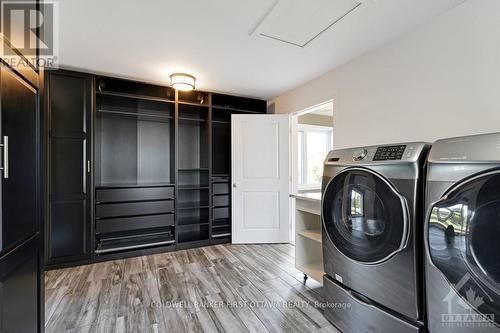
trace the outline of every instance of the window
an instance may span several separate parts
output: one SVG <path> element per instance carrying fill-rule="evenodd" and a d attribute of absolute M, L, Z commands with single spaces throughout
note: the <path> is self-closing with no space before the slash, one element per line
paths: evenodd
<path fill-rule="evenodd" d="M 332 148 L 333 129 L 330 127 L 317 126 L 301 124 L 298 124 L 298 134 L 297 138 L 298 146 L 298 185 L 300 189 L 307 189 L 318 188 L 321 186 L 321 182 L 323 170 L 323 163 L 328 153 Z"/>
<path fill-rule="evenodd" d="M 359 191 L 355 189 L 352 189 L 351 194 L 351 215 L 354 216 L 362 216 L 364 215 L 363 210 L 363 194 Z"/>

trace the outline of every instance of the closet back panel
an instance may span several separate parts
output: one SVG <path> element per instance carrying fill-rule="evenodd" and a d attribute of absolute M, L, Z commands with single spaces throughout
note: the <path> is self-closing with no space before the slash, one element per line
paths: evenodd
<path fill-rule="evenodd" d="M 198 208 L 194 209 L 184 210 L 179 210 L 177 220 L 180 225 L 186 224 L 187 223 L 192 224 L 194 220 L 197 223 L 208 223 L 209 221 L 209 209 L 207 208 Z"/>
<path fill-rule="evenodd" d="M 140 184 L 159 183 L 171 183 L 171 162 L 170 158 L 171 148 L 171 122 L 138 121 L 132 118 L 108 116 L 101 116 L 99 125 L 100 147 L 95 152 L 100 154 L 99 174 L 101 184 L 119 184 L 136 183 Z"/>
<path fill-rule="evenodd" d="M 203 205 L 208 205 L 208 189 L 204 190 L 195 190 L 179 191 L 178 194 L 177 201 L 180 206 L 184 204 L 192 203 L 194 202 L 198 202 Z"/>
<path fill-rule="evenodd" d="M 138 172 L 137 179 L 138 183 L 170 183 L 170 123 L 143 121 L 137 122 L 137 146 Z"/>
<path fill-rule="evenodd" d="M 180 173 L 179 171 L 178 181 L 179 185 L 193 185 L 208 186 L 209 182 L 208 173 L 207 171 L 181 171 Z"/>
<path fill-rule="evenodd" d="M 107 116 L 100 116 L 100 127 L 97 132 L 100 136 L 100 164 L 97 166 L 100 167 L 100 176 L 101 184 L 135 183 L 137 180 L 137 123 L 135 119 Z"/>
<path fill-rule="evenodd" d="M 213 123 L 212 134 L 213 141 L 212 152 L 212 174 L 231 174 L 231 133 L 229 124 L 223 124 Z"/>
<path fill-rule="evenodd" d="M 179 125 L 179 166 L 181 169 L 186 168 L 198 168 L 202 167 L 200 157 L 200 136 L 201 130 L 200 125 L 194 122 L 193 124 L 187 123 L 189 124 L 181 123 Z"/>

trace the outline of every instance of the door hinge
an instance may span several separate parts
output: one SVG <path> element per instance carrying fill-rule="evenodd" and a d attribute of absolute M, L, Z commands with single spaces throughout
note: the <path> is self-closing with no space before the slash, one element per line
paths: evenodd
<path fill-rule="evenodd" d="M 91 171 L 91 163 L 89 159 L 87 162 L 87 172 L 90 173 Z"/>

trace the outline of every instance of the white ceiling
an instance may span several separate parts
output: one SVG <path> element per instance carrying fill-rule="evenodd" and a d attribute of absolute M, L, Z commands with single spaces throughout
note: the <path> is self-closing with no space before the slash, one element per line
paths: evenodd
<path fill-rule="evenodd" d="M 167 85 L 169 73 L 181 71 L 191 73 L 197 77 L 197 89 L 219 91 L 263 98 L 271 98 L 295 87 L 424 23 L 431 18 L 463 2 L 463 0 L 327 0 L 202 0 L 64 0 L 60 3 L 60 65 Z M 300 44 L 321 33 L 304 47 L 294 45 L 262 36 L 265 31 L 280 34 L 281 39 L 292 39 Z M 335 23 L 344 10 L 358 1 L 361 5 Z M 330 6 L 327 2 L 336 2 L 335 6 Z M 320 33 L 332 23 L 331 27 Z"/>

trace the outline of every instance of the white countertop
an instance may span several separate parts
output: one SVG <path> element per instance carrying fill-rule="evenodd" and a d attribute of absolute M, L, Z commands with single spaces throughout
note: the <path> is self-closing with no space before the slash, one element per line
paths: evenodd
<path fill-rule="evenodd" d="M 291 197 L 298 199 L 306 200 L 314 202 L 321 202 L 321 193 L 318 189 L 318 191 L 312 192 L 302 192 L 290 194 L 290 198 Z"/>

